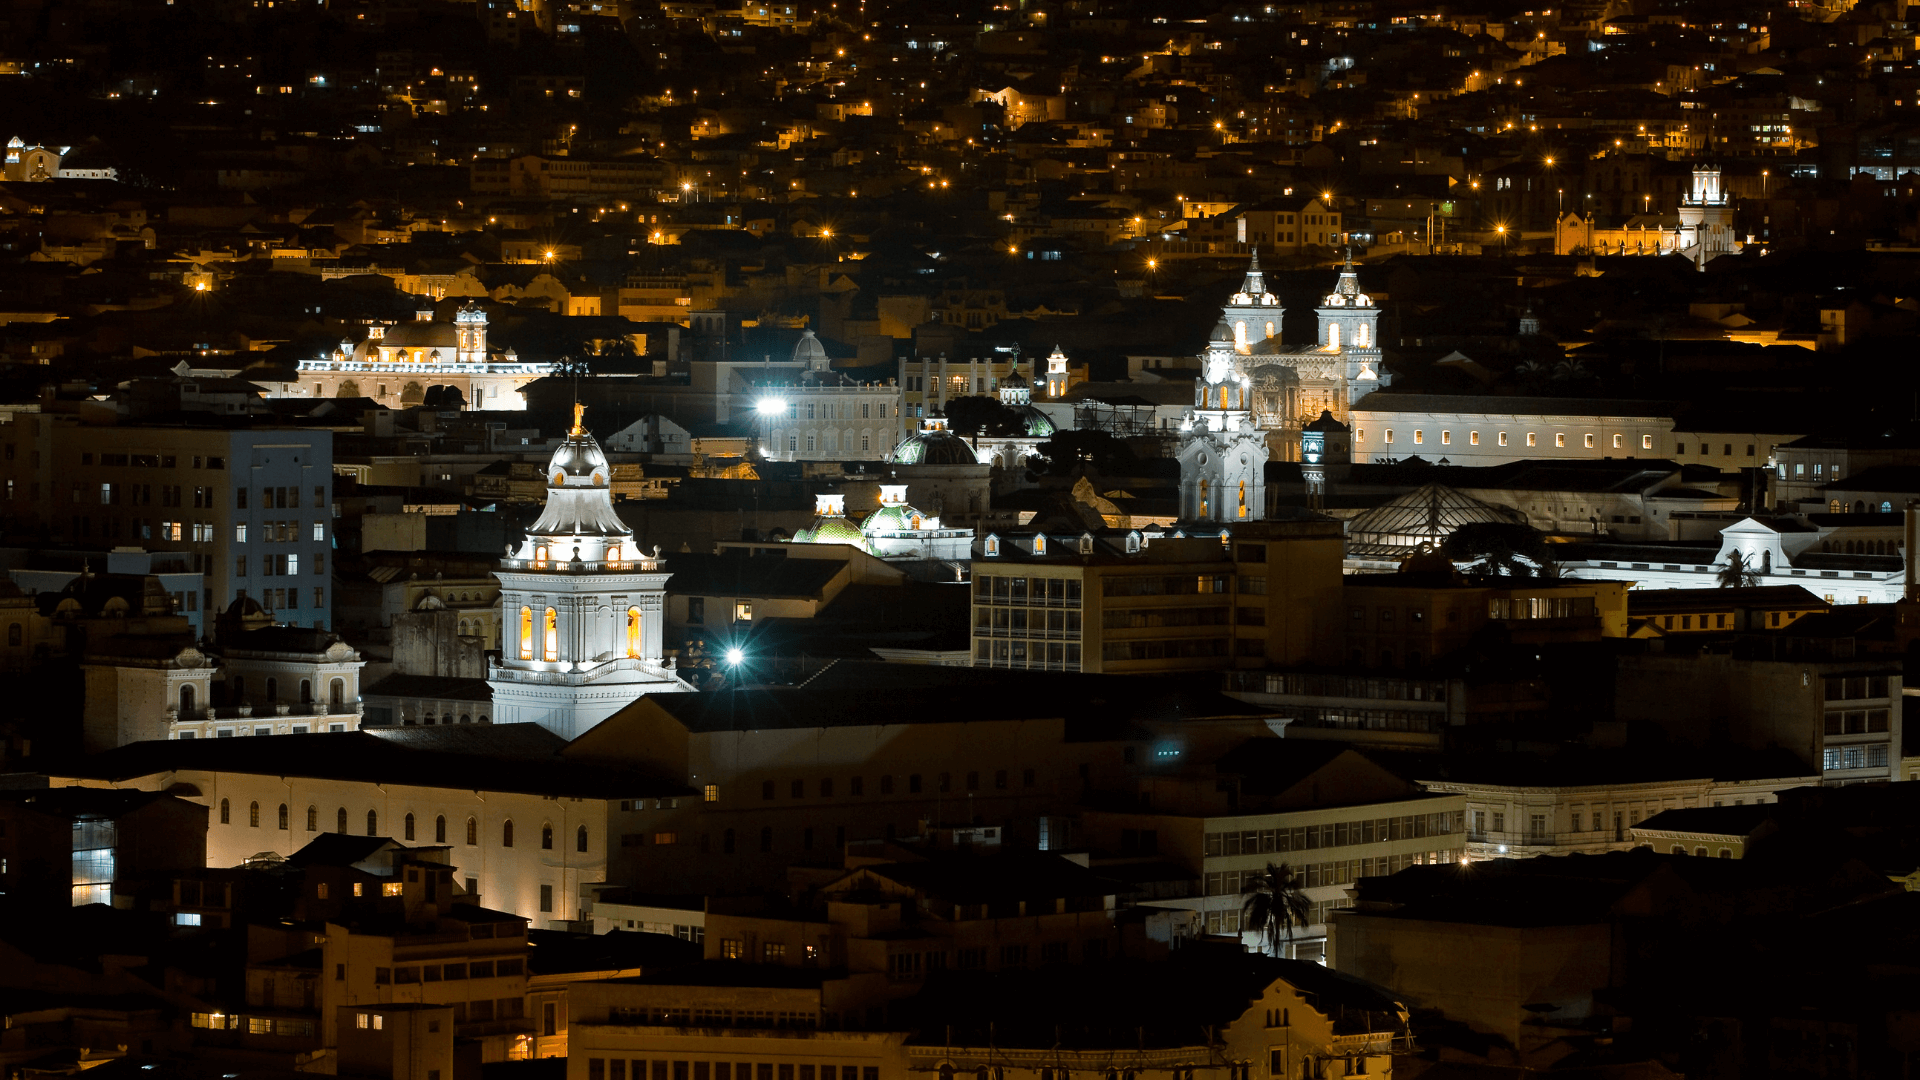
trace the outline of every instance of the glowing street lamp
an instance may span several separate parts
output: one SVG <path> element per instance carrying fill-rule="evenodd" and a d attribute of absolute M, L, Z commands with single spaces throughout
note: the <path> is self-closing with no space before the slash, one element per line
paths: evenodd
<path fill-rule="evenodd" d="M 760 398 L 755 405 L 756 413 L 765 418 L 772 418 L 787 410 L 787 403 L 784 399 L 776 397 Z"/>
<path fill-rule="evenodd" d="M 725 661 L 730 668 L 739 666 L 744 660 L 744 653 L 742 649 L 736 646 L 727 648 L 724 655 Z"/>

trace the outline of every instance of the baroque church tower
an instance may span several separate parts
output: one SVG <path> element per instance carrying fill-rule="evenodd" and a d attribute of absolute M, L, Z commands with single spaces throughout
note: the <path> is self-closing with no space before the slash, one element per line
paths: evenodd
<path fill-rule="evenodd" d="M 1267 290 L 1259 263 L 1257 249 L 1253 251 L 1247 274 L 1239 291 L 1232 295 L 1222 312 L 1222 318 L 1230 328 L 1235 352 L 1247 355 L 1253 348 L 1270 339 L 1277 339 L 1281 333 L 1284 312 L 1278 297 Z"/>
<path fill-rule="evenodd" d="M 664 586 L 668 578 L 657 552 L 644 556 L 611 504 L 611 470 L 596 440 L 581 424 L 582 407 L 576 404 L 574 424 L 549 461 L 545 507 L 516 551 L 511 549 L 495 574 L 502 586 L 503 658 L 489 675 L 496 723 L 535 722 L 566 739 L 574 739 L 645 693 L 693 691 L 663 659 Z"/>
<path fill-rule="evenodd" d="M 1269 453 L 1264 433 L 1253 423 L 1250 379 L 1239 369 L 1236 331 L 1224 317 L 1214 330 L 1203 361 L 1201 378 L 1196 382 L 1194 404 L 1182 425 L 1182 440 L 1176 455 L 1180 468 L 1181 521 L 1228 523 L 1264 519 L 1265 502 L 1264 475 Z"/>
<path fill-rule="evenodd" d="M 1333 292 L 1325 296 L 1318 310 L 1318 345 L 1327 352 L 1341 354 L 1344 361 L 1345 406 L 1350 406 L 1361 397 L 1381 387 L 1378 324 L 1380 310 L 1370 296 L 1360 290 L 1350 250 Z"/>

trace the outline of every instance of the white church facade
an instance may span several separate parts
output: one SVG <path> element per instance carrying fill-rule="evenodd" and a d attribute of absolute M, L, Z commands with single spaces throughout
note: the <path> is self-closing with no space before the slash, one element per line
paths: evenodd
<path fill-rule="evenodd" d="M 369 398 L 388 408 L 402 409 L 422 404 L 430 386 L 457 388 L 468 407 L 478 410 L 525 410 L 526 404 L 522 391 L 527 384 L 553 373 L 555 364 L 523 361 L 511 348 L 501 350 L 489 346 L 487 313 L 478 305 L 470 302 L 457 310 L 451 323 L 434 320 L 430 311 L 421 311 L 416 321 L 391 327 L 373 326 L 367 338 L 359 343 L 344 340 L 330 352 L 299 361 L 294 382 L 265 382 L 269 397 Z"/>
<path fill-rule="evenodd" d="M 1299 460 L 1303 430 L 1323 419 L 1345 425 L 1356 400 L 1392 382 L 1381 366 L 1377 302 L 1361 290 L 1350 255 L 1334 286 L 1316 310 L 1316 339 L 1313 345 L 1290 347 L 1279 344 L 1285 311 L 1266 285 L 1255 254 L 1241 289 L 1230 298 L 1209 341 L 1192 407 L 1183 419 L 1177 457 L 1181 467 L 1180 520 L 1229 523 L 1263 518 L 1265 507 L 1265 466 L 1275 450 L 1287 460 Z"/>
<path fill-rule="evenodd" d="M 581 424 L 577 405 L 575 423 L 546 466 L 547 496 L 543 512 L 495 573 L 501 584 L 503 655 L 489 674 L 496 723 L 535 722 L 566 739 L 576 738 L 643 694 L 693 691 L 663 654 L 664 587 L 669 577 L 657 551 L 644 555 L 611 504 L 611 470 L 596 440 Z"/>

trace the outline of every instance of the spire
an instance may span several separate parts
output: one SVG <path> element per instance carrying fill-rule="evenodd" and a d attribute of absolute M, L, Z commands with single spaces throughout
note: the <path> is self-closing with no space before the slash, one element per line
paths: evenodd
<path fill-rule="evenodd" d="M 1257 246 L 1251 251 L 1251 260 L 1240 293 L 1247 297 L 1259 296 L 1268 293 L 1264 282 L 1264 276 L 1259 263 Z"/>

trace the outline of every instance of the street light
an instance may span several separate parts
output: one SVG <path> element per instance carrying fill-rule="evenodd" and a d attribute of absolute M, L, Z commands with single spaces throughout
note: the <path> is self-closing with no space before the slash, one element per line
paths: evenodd
<path fill-rule="evenodd" d="M 774 397 L 760 398 L 755 404 L 756 412 L 764 418 L 772 418 L 787 409 L 787 402 L 782 398 Z"/>
<path fill-rule="evenodd" d="M 1496 226 L 1496 232 L 1499 236 L 1502 256 L 1504 253 L 1505 237 L 1507 228 L 1503 223 Z"/>
<path fill-rule="evenodd" d="M 736 646 L 727 648 L 724 655 L 725 661 L 729 667 L 737 667 L 744 661 L 744 653 L 742 649 Z"/>

